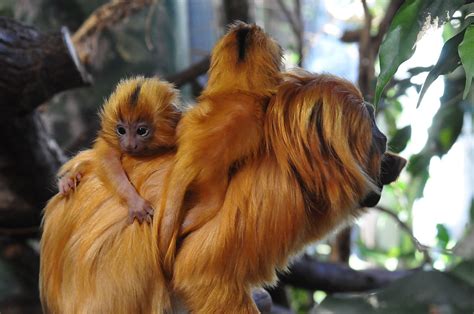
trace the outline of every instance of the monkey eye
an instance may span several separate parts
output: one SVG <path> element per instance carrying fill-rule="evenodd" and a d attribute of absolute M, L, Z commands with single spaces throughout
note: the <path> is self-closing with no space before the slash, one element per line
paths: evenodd
<path fill-rule="evenodd" d="M 126 129 L 122 126 L 117 126 L 116 131 L 119 136 L 125 135 L 126 133 Z"/>
<path fill-rule="evenodd" d="M 148 135 L 149 133 L 149 129 L 146 127 L 139 127 L 137 130 L 137 134 L 144 137 Z"/>

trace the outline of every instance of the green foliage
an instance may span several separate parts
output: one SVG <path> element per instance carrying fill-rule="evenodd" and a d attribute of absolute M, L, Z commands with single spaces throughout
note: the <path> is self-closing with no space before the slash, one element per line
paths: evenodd
<path fill-rule="evenodd" d="M 459 66 L 460 62 L 458 51 L 458 47 L 464 37 L 465 30 L 463 30 L 457 34 L 447 41 L 443 47 L 440 55 L 436 64 L 429 73 L 423 85 L 418 101 L 417 106 L 421 103 L 422 98 L 429 87 L 440 75 L 446 74 L 451 72 Z"/>
<path fill-rule="evenodd" d="M 437 232 L 436 238 L 438 242 L 438 246 L 441 248 L 445 249 L 447 246 L 449 242 L 450 238 L 449 232 L 445 225 L 443 224 L 436 224 Z"/>
<path fill-rule="evenodd" d="M 388 143 L 388 146 L 391 152 L 399 153 L 404 150 L 411 136 L 411 125 L 410 127 L 409 125 L 397 130 Z"/>
<path fill-rule="evenodd" d="M 297 288 L 290 287 L 289 290 L 291 305 L 292 309 L 297 313 L 307 313 L 308 311 L 312 306 L 314 301 L 310 292 L 306 290 Z"/>
<path fill-rule="evenodd" d="M 466 79 L 465 88 L 463 94 L 463 98 L 466 98 L 471 86 L 472 78 L 474 75 L 474 26 L 471 25 L 466 29 L 462 43 L 459 46 L 459 55 L 464 69 L 466 74 Z"/>
<path fill-rule="evenodd" d="M 407 0 L 398 11 L 393 20 L 384 40 L 381 45 L 379 54 L 380 62 L 380 74 L 377 83 L 375 94 L 375 104 L 378 104 L 384 89 L 395 73 L 401 64 L 412 56 L 415 50 L 415 43 L 423 33 L 427 25 L 436 23 L 440 25 L 446 21 L 446 17 L 452 15 L 456 9 L 460 7 L 464 2 L 463 0 L 453 0 L 449 1 L 441 0 Z"/>

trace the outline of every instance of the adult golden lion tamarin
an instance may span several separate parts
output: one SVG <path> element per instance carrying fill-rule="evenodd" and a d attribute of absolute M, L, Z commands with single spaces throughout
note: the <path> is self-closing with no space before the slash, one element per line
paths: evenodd
<path fill-rule="evenodd" d="M 263 119 L 265 108 L 271 96 L 276 90 L 281 78 L 280 70 L 282 55 L 280 46 L 257 26 L 238 22 L 231 26 L 228 32 L 216 45 L 212 52 L 208 83 L 198 100 L 198 104 L 184 115 L 178 126 L 178 148 L 175 158 L 175 162 L 170 173 L 163 202 L 163 215 L 158 236 L 161 251 L 166 253 L 164 265 L 167 270 L 171 271 L 179 229 L 185 216 L 186 209 L 183 205 L 185 194 L 191 187 L 198 200 L 189 213 L 183 227 L 182 233 L 187 233 L 197 228 L 213 216 L 222 205 L 231 170 L 247 159 L 258 153 L 261 146 L 263 135 Z"/>
<path fill-rule="evenodd" d="M 41 285 L 42 301 L 46 311 L 53 313 L 165 313 L 173 310 L 173 300 L 179 300 L 191 313 L 257 313 L 250 295 L 250 288 L 274 282 L 276 270 L 285 269 L 289 259 L 306 245 L 322 237 L 339 224 L 361 213 L 360 206 L 372 206 L 377 202 L 380 186 L 395 180 L 405 163 L 401 157 L 385 152 L 386 138 L 376 127 L 372 107 L 363 102 L 360 92 L 350 83 L 337 77 L 300 72 L 288 74 L 269 104 L 263 119 L 264 134 L 261 149 L 232 174 L 222 207 L 198 228 L 193 230 L 183 238 L 178 248 L 171 282 L 167 282 L 160 266 L 161 252 L 157 252 L 157 239 L 151 232 L 161 220 L 159 211 L 155 214 L 153 225 L 139 224 L 128 225 L 126 210 L 120 211 L 117 207 L 125 208 L 101 183 L 93 173 L 83 179 L 73 198 L 54 197 L 45 209 L 44 232 L 41 244 Z M 161 191 L 167 172 L 173 164 L 173 155 L 169 154 L 132 166 L 128 157 L 124 159 L 123 166 L 140 195 L 154 204 L 159 204 Z"/>
<path fill-rule="evenodd" d="M 265 150 L 250 160 L 235 174 L 230 182 L 223 205 L 217 214 L 200 228 L 185 237 L 179 248 L 174 266 L 173 289 L 193 313 L 258 313 L 249 293 L 252 287 L 276 282 L 276 270 L 285 270 L 289 258 L 301 250 L 305 245 L 322 237 L 340 223 L 349 220 L 361 212 L 360 206 L 373 206 L 377 203 L 381 185 L 396 179 L 405 162 L 402 158 L 386 153 L 386 137 L 376 128 L 372 107 L 364 102 L 358 89 L 351 83 L 331 75 L 315 75 L 304 72 L 288 74 L 267 108 L 264 127 Z"/>
<path fill-rule="evenodd" d="M 140 223 L 146 219 L 150 221 L 153 211 L 151 204 L 140 196 L 133 185 L 129 181 L 121 163 L 121 158 L 125 155 L 140 159 L 152 157 L 174 148 L 176 143 L 175 130 L 180 117 L 180 113 L 175 105 L 177 92 L 172 85 L 155 78 L 136 77 L 120 81 L 114 92 L 104 104 L 100 112 L 101 124 L 101 129 L 92 150 L 93 154 L 83 152 L 80 157 L 64 165 L 59 173 L 58 187 L 61 194 L 66 195 L 77 186 L 82 177 L 92 171 L 97 174 L 104 184 L 125 203 L 129 211 L 129 221 L 133 222 L 136 217 Z"/>

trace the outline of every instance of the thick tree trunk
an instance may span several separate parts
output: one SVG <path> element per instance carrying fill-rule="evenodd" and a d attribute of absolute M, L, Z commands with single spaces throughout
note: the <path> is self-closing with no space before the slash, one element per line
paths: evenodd
<path fill-rule="evenodd" d="M 67 89 L 83 86 L 89 81 L 89 77 L 78 61 L 74 48 L 71 43 L 68 31 L 65 27 L 60 32 L 49 34 L 42 34 L 32 27 L 26 26 L 16 21 L 0 16 L 0 67 L 2 71 L 0 75 L 0 107 L 1 119 L 28 113 L 57 93 Z"/>
<path fill-rule="evenodd" d="M 0 150 L 0 228 L 21 228 L 39 225 L 41 210 L 47 200 L 55 192 L 54 179 L 57 169 L 65 159 L 62 152 L 51 137 L 47 133 L 36 108 L 55 94 L 64 90 L 88 85 L 90 78 L 77 59 L 74 48 L 70 42 L 69 33 L 65 28 L 60 32 L 49 34 L 42 34 L 34 28 L 0 16 L 0 98 L 0 133 L 3 139 Z"/>

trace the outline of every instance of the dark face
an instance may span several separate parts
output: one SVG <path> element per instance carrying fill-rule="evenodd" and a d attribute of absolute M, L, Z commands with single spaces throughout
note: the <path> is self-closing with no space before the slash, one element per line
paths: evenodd
<path fill-rule="evenodd" d="M 148 154 L 148 148 L 149 144 L 153 137 L 153 130 L 150 124 L 146 122 L 139 121 L 137 122 L 119 122 L 116 127 L 116 131 L 118 138 L 120 147 L 123 153 L 133 156 L 142 156 Z"/>
<path fill-rule="evenodd" d="M 367 102 L 366 107 L 370 114 L 372 119 L 372 131 L 373 143 L 376 153 L 381 155 L 380 174 L 376 184 L 380 187 L 380 192 L 382 191 L 383 185 L 387 185 L 395 181 L 398 177 L 401 171 L 406 164 L 406 160 L 403 158 L 397 155 L 386 151 L 387 138 L 378 128 L 375 123 L 374 112 L 374 108 Z M 360 203 L 360 206 L 365 207 L 373 207 L 380 201 L 380 194 L 371 191 Z"/>

